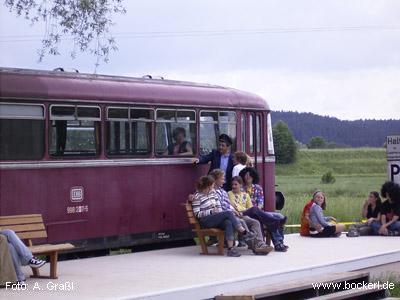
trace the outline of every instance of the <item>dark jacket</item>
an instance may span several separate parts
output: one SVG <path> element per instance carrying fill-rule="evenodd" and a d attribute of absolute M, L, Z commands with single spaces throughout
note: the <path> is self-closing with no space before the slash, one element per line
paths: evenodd
<path fill-rule="evenodd" d="M 205 164 L 209 162 L 211 162 L 209 173 L 213 170 L 216 169 L 220 168 L 221 158 L 221 154 L 218 150 L 214 149 L 210 153 L 206 155 L 200 156 L 199 160 L 199 164 Z M 233 155 L 231 152 L 228 159 L 228 162 L 226 172 L 226 181 L 223 187 L 226 191 L 232 190 L 231 189 L 231 185 L 233 166 L 234 168 L 233 159 Z"/>

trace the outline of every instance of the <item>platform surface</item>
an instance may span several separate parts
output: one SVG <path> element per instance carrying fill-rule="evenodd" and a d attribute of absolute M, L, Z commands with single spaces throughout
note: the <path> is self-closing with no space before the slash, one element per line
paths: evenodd
<path fill-rule="evenodd" d="M 287 253 L 272 252 L 266 256 L 254 256 L 250 250 L 241 250 L 242 256 L 238 258 L 199 255 L 200 248 L 196 246 L 101 257 L 58 262 L 58 280 L 35 279 L 27 278 L 27 290 L 0 289 L 0 299 L 66 299 L 71 297 L 82 299 L 206 299 L 222 293 L 244 290 L 262 285 L 271 284 L 299 279 L 309 276 L 316 276 L 328 273 L 351 271 L 400 262 L 400 237 L 369 237 L 347 238 L 348 237 L 318 239 L 301 237 L 296 234 L 286 235 L 286 243 L 291 247 Z M 47 263 L 41 272 L 47 273 L 49 267 Z M 24 267 L 25 274 L 30 274 L 30 268 Z"/>

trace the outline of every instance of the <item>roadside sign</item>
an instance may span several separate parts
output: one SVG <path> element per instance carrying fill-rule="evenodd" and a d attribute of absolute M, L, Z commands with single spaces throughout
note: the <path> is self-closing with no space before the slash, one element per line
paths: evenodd
<path fill-rule="evenodd" d="M 397 135 L 393 136 L 387 136 L 386 147 L 388 167 L 387 170 L 388 174 L 388 178 L 389 180 L 400 184 L 400 135 Z"/>
<path fill-rule="evenodd" d="M 394 182 L 400 184 L 400 160 L 398 161 L 388 161 L 388 174 L 389 180 Z"/>
<path fill-rule="evenodd" d="M 395 135 L 391 136 L 387 136 L 386 145 L 387 160 L 400 160 L 400 135 Z"/>

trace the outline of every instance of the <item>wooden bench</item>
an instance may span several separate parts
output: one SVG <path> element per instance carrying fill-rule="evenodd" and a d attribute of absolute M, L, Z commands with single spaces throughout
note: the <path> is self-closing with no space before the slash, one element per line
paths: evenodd
<path fill-rule="evenodd" d="M 46 276 L 40 275 L 39 269 L 32 268 L 33 274 L 31 277 L 36 278 L 46 278 L 57 279 L 57 266 L 58 254 L 59 252 L 69 250 L 75 248 L 71 243 L 58 244 L 47 244 L 33 245 L 32 239 L 47 238 L 47 234 L 43 219 L 41 214 L 32 214 L 29 215 L 0 216 L 0 230 L 9 229 L 13 230 L 28 247 L 33 255 L 42 255 L 49 256 L 50 262 L 50 275 Z"/>
<path fill-rule="evenodd" d="M 190 224 L 194 226 L 193 232 L 195 232 L 199 239 L 200 247 L 201 245 L 202 254 L 209 255 L 215 254 L 220 255 L 224 255 L 224 237 L 225 235 L 223 230 L 216 228 L 212 228 L 202 229 L 196 217 L 193 212 L 192 204 L 190 200 L 183 204 L 186 210 L 188 218 Z M 205 238 L 207 236 L 215 236 L 218 240 L 217 253 L 209 253 L 207 245 Z"/>

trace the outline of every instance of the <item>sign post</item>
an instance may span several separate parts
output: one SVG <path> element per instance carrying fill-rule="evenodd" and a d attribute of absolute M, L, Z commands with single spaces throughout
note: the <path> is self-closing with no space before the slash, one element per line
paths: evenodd
<path fill-rule="evenodd" d="M 397 183 L 400 184 L 400 135 L 395 135 L 397 136 L 387 136 L 386 147 L 387 156 L 388 168 L 387 167 L 388 173 L 388 178 L 389 180 Z"/>

